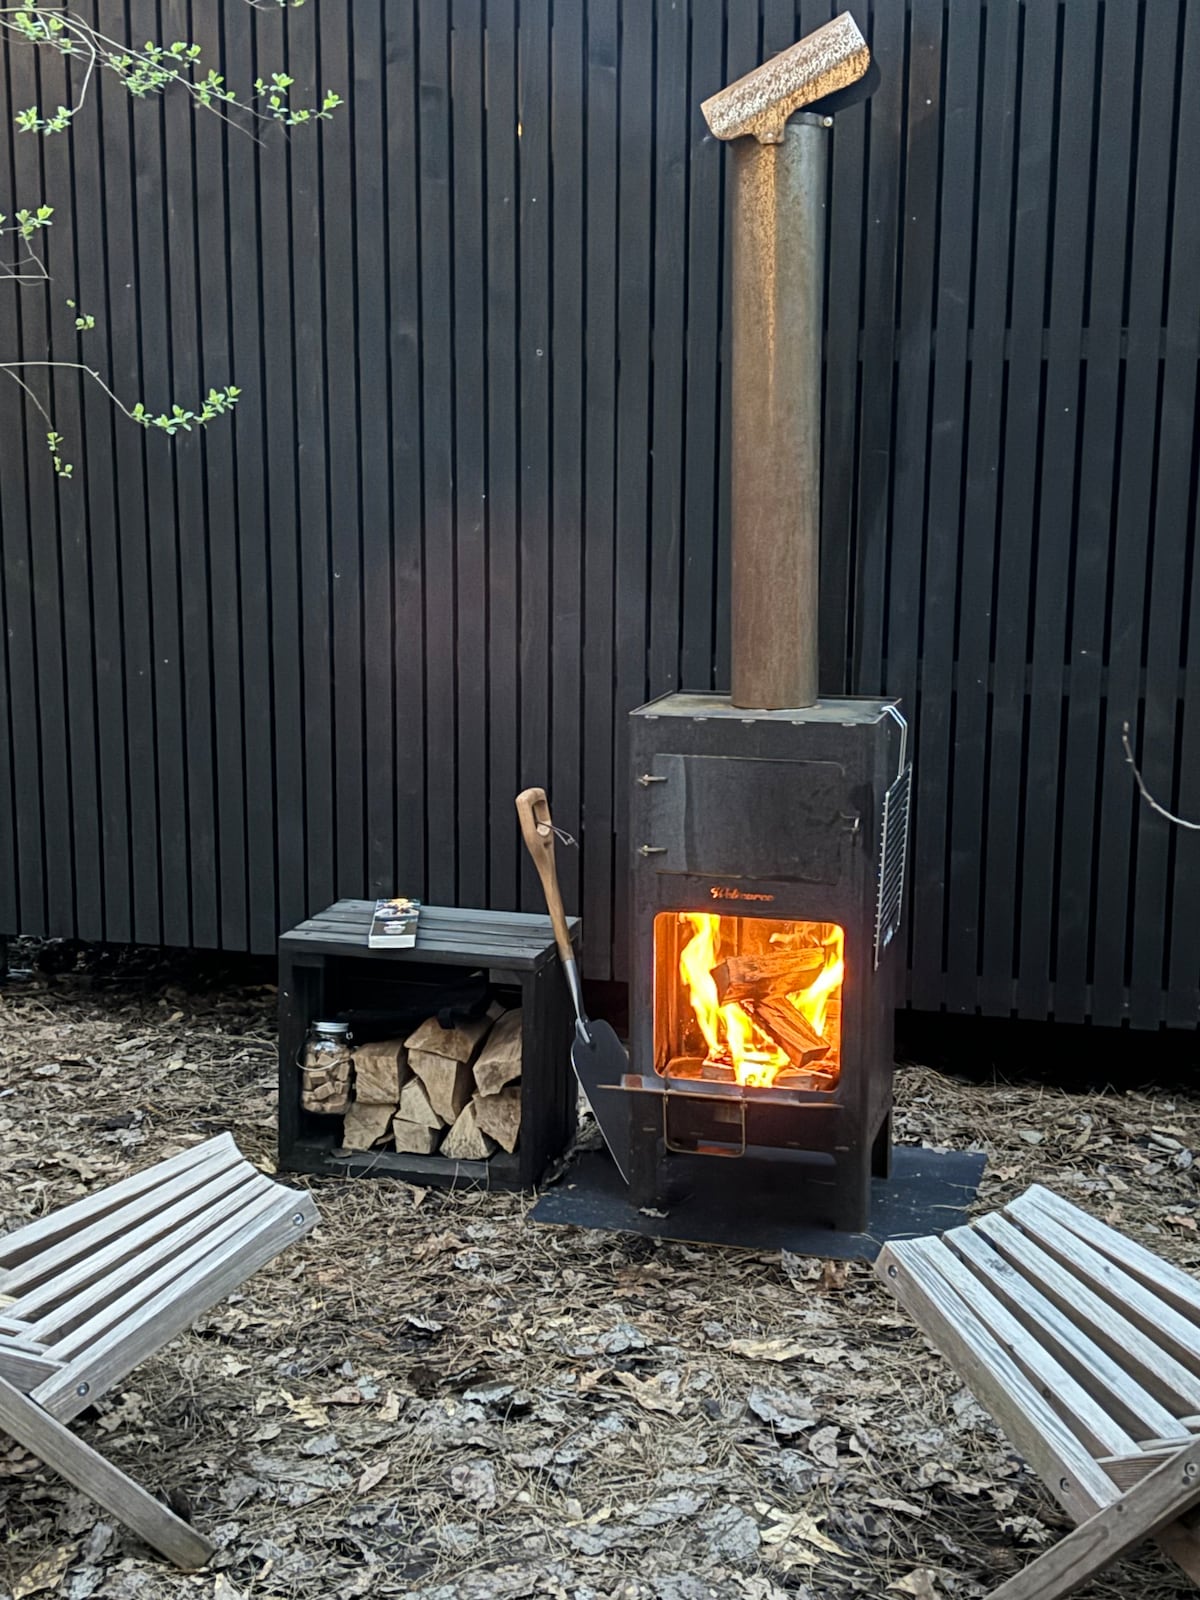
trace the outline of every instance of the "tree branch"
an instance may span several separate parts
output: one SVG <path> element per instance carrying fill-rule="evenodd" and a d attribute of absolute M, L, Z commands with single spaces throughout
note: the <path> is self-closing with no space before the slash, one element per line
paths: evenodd
<path fill-rule="evenodd" d="M 1150 792 L 1135 761 L 1130 740 L 1130 726 L 1127 720 L 1122 726 L 1122 741 L 1126 761 L 1130 767 L 1139 790 L 1146 803 L 1156 812 L 1173 824 L 1189 830 L 1200 831 L 1200 822 L 1186 819 L 1172 813 L 1159 803 Z"/>

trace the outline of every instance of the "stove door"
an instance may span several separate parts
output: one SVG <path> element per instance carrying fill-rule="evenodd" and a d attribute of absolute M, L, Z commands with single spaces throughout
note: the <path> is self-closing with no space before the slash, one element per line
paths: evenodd
<path fill-rule="evenodd" d="M 655 758 L 635 808 L 633 846 L 635 857 L 644 854 L 657 870 L 707 876 L 835 885 L 844 877 L 844 855 L 859 820 L 849 799 L 845 769 L 835 762 L 660 754 Z"/>

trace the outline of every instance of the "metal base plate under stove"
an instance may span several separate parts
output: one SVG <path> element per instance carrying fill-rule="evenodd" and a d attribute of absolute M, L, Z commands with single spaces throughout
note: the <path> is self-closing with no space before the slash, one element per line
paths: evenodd
<path fill-rule="evenodd" d="M 812 1152 L 830 1169 L 818 1221 L 852 1231 L 867 1224 L 871 1179 L 890 1171 L 894 976 L 891 945 L 901 915 L 909 778 L 906 725 L 895 700 L 832 698 L 805 709 L 758 711 L 735 708 L 726 696 L 676 693 L 639 707 L 631 716 L 631 843 L 632 847 L 630 1073 L 607 1093 L 623 1095 L 629 1120 L 632 1202 L 653 1207 L 670 1197 L 673 1164 L 686 1157 L 786 1159 L 786 1152 Z M 787 1045 L 793 1062 L 771 1082 L 733 1081 L 733 1071 L 704 1072 L 704 1043 L 695 1026 L 695 995 L 681 986 L 679 949 L 703 925 L 719 941 L 702 961 L 726 995 L 750 995 L 745 1009 Z M 826 1000 L 783 1030 L 768 1021 L 763 995 L 744 975 L 780 964 L 795 944 L 820 965 L 821 939 L 832 948 Z"/>

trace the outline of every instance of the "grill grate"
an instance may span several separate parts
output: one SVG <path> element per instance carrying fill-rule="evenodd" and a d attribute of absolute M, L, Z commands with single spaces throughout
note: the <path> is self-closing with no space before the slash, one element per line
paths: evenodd
<path fill-rule="evenodd" d="M 912 766 L 906 765 L 886 792 L 883 800 L 875 923 L 874 962 L 877 970 L 882 955 L 898 929 L 901 918 L 906 861 Z"/>

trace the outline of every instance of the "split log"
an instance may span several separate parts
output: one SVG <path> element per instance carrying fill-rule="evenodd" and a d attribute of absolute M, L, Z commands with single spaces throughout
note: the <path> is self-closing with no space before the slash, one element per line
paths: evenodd
<path fill-rule="evenodd" d="M 494 1096 L 507 1084 L 520 1077 L 522 1069 L 522 1015 L 519 1008 L 505 1013 L 495 1024 L 474 1065 L 474 1079 L 480 1095 Z"/>
<path fill-rule="evenodd" d="M 440 1153 L 449 1159 L 458 1160 L 484 1160 L 494 1152 L 496 1145 L 478 1126 L 475 1101 L 471 1101 L 463 1109 L 442 1143 Z"/>
<path fill-rule="evenodd" d="M 389 1106 L 355 1102 L 351 1103 L 346 1113 L 343 1126 L 342 1147 L 351 1150 L 368 1150 L 388 1136 L 396 1109 L 395 1104 Z"/>
<path fill-rule="evenodd" d="M 404 1042 L 410 1051 L 436 1055 L 468 1064 L 474 1060 L 498 1016 L 502 1014 L 502 1009 L 494 1002 L 485 1015 L 474 1021 L 465 1021 L 449 1028 L 443 1028 L 436 1017 L 426 1019 Z"/>
<path fill-rule="evenodd" d="M 473 1102 L 478 1127 L 487 1135 L 493 1138 L 510 1154 L 515 1150 L 518 1138 L 521 1118 L 521 1091 L 519 1085 L 505 1088 L 494 1094 L 478 1095 Z"/>
<path fill-rule="evenodd" d="M 420 1079 L 414 1076 L 405 1083 L 400 1095 L 398 1115 L 401 1120 L 431 1130 L 440 1131 L 445 1124 L 432 1107 L 424 1085 Z"/>
<path fill-rule="evenodd" d="M 355 1100 L 363 1103 L 396 1105 L 409 1074 L 405 1047 L 399 1039 L 356 1045 L 353 1051 Z"/>
<path fill-rule="evenodd" d="M 803 1015 L 786 999 L 773 998 L 745 1002 L 745 1008 L 755 1022 L 784 1052 L 795 1067 L 806 1067 L 826 1056 L 832 1048 L 832 1042 L 821 1037 Z"/>
<path fill-rule="evenodd" d="M 440 1129 L 408 1121 L 397 1115 L 391 1125 L 396 1152 L 426 1155 L 433 1154 L 437 1149 L 441 1135 Z"/>
<path fill-rule="evenodd" d="M 819 975 L 826 963 L 825 951 L 818 947 L 730 957 L 710 970 L 716 985 L 719 1004 L 759 1000 L 806 989 Z"/>
<path fill-rule="evenodd" d="M 471 1097 L 473 1088 L 472 1074 L 467 1063 L 446 1057 L 409 1049 L 409 1066 L 424 1085 L 431 1107 L 445 1125 L 454 1124 Z"/>

